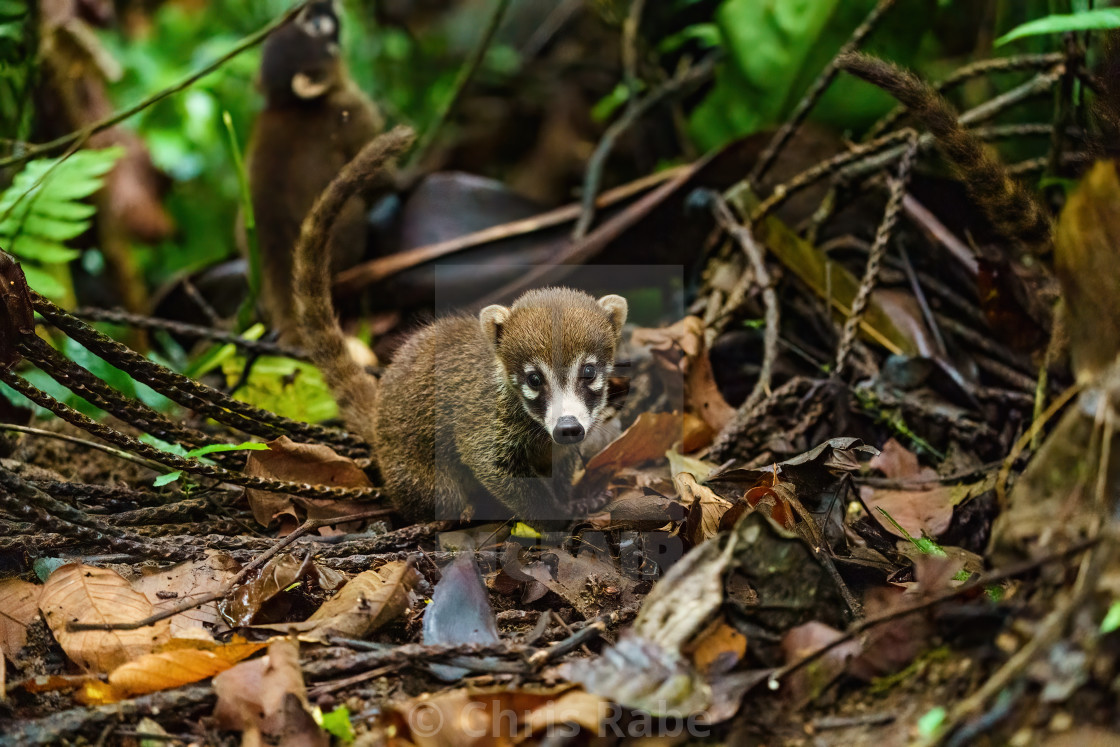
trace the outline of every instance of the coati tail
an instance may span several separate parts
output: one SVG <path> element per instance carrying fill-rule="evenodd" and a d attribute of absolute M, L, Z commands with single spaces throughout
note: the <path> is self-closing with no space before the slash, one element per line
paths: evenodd
<path fill-rule="evenodd" d="M 377 391 L 376 379 L 363 370 L 349 353 L 344 335 L 333 311 L 328 247 L 331 227 L 349 199 L 373 183 L 387 162 L 403 153 L 413 143 L 414 133 L 407 127 L 400 126 L 370 141 L 327 186 L 303 222 L 294 255 L 293 280 L 293 301 L 302 345 L 321 372 L 349 425 L 367 440 L 371 440 Z"/>
<path fill-rule="evenodd" d="M 1045 210 L 1031 193 L 1010 176 L 1003 164 L 988 154 L 982 142 L 959 123 L 958 114 L 952 105 L 928 84 L 913 74 L 885 61 L 860 53 L 842 55 L 837 61 L 839 67 L 893 95 L 929 130 L 971 195 L 997 230 L 1033 250 L 1048 247 L 1051 236 L 1051 221 Z"/>

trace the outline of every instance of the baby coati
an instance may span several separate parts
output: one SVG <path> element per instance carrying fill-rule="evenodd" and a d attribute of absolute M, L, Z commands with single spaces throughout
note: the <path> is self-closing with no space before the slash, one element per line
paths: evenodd
<path fill-rule="evenodd" d="M 610 294 L 597 299 L 583 292 L 560 287 L 527 291 L 510 306 L 489 305 L 476 317 L 463 315 L 440 319 L 416 332 L 403 344 L 379 381 L 358 366 L 348 352 L 346 341 L 331 308 L 329 266 L 322 256 L 330 223 L 350 194 L 375 177 L 381 166 L 410 145 L 412 134 L 399 127 L 373 141 L 333 182 L 311 212 L 296 249 L 294 279 L 296 316 L 305 348 L 324 376 L 349 427 L 372 444 L 387 494 L 401 513 L 415 520 L 438 518 L 517 518 L 531 523 L 575 517 L 580 510 L 569 499 L 571 479 L 580 459 L 576 447 L 607 410 L 608 382 L 628 307 L 624 298 Z"/>
<path fill-rule="evenodd" d="M 340 20 L 333 0 L 313 0 L 290 21 L 271 34 L 263 46 L 259 83 L 266 97 L 265 107 L 255 122 L 248 150 L 248 176 L 262 263 L 262 306 L 273 328 L 292 340 L 295 332 L 291 308 L 292 255 L 302 222 L 317 198 L 338 172 L 384 127 L 376 107 L 352 81 L 340 56 L 339 36 Z M 367 200 L 355 194 L 333 225 L 328 259 L 335 272 L 357 263 L 365 252 Z"/>

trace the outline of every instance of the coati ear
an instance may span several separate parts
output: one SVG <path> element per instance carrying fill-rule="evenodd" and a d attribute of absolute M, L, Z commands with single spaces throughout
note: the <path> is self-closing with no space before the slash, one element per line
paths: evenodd
<path fill-rule="evenodd" d="M 481 310 L 479 317 L 480 322 L 483 333 L 492 346 L 497 346 L 503 326 L 509 318 L 510 312 L 509 308 L 497 304 L 488 306 Z"/>
<path fill-rule="evenodd" d="M 613 294 L 598 298 L 598 303 L 608 314 L 616 336 L 619 335 L 628 315 L 628 304 L 624 297 Z"/>

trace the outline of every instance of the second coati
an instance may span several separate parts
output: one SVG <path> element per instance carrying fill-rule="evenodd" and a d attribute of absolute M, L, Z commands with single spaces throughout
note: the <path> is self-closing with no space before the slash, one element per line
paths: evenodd
<path fill-rule="evenodd" d="M 308 353 L 322 372 L 349 427 L 372 445 L 387 493 L 398 510 L 410 519 L 515 517 L 531 523 L 575 517 L 579 510 L 569 499 L 571 479 L 578 464 L 577 445 L 607 411 L 608 383 L 629 305 L 618 294 L 597 298 L 567 287 L 529 290 L 510 306 L 489 305 L 476 317 L 463 315 L 440 319 L 416 332 L 403 344 L 379 381 L 353 361 L 331 306 L 329 265 L 324 255 L 331 223 L 351 194 L 375 178 L 382 167 L 411 144 L 412 133 L 400 127 L 373 141 L 343 171 L 320 198 L 304 226 L 294 259 L 294 312 Z"/>
<path fill-rule="evenodd" d="M 278 330 L 286 341 L 296 342 L 295 323 L 291 315 L 292 257 L 302 222 L 321 192 L 350 160 L 384 128 L 379 110 L 351 79 L 340 53 L 340 18 L 335 0 L 312 0 L 290 21 L 271 33 L 263 47 L 259 83 L 267 102 L 254 123 L 247 158 L 249 184 L 262 262 L 261 303 L 273 329 Z M 366 215 L 369 202 L 364 195 L 354 194 L 331 229 L 330 249 L 324 257 L 336 272 L 358 263 L 366 249 Z"/>

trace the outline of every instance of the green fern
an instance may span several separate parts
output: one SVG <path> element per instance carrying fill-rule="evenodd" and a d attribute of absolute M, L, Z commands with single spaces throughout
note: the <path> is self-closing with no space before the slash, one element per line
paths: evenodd
<path fill-rule="evenodd" d="M 123 148 L 113 147 L 101 150 L 82 150 L 62 159 L 39 159 L 30 161 L 0 196 L 0 246 L 20 260 L 30 286 L 54 300 L 65 301 L 70 294 L 71 283 L 67 264 L 80 254 L 65 244 L 88 230 L 95 208 L 83 201 L 101 188 L 104 176 L 123 153 Z"/>

